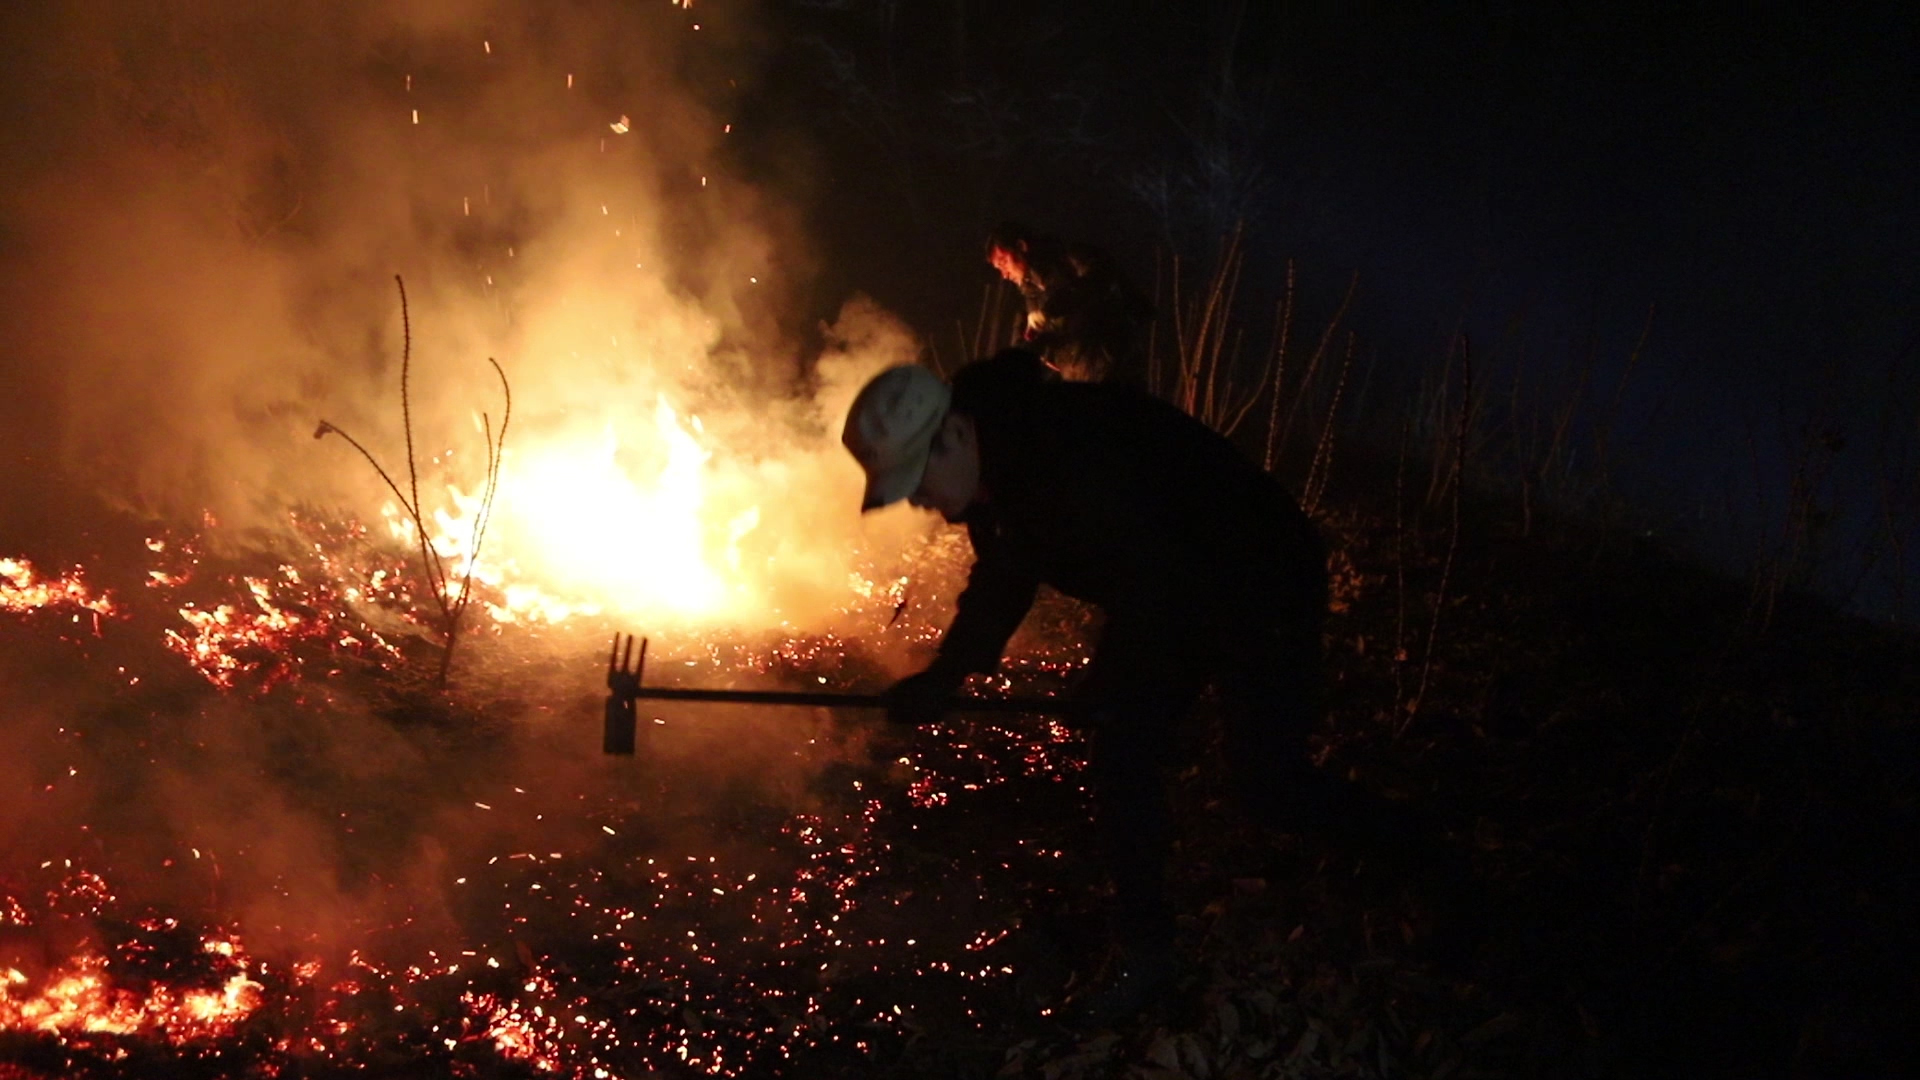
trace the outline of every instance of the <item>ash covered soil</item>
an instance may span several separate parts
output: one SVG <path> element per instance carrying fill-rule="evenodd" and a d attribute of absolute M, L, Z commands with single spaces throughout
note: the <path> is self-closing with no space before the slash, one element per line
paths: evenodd
<path fill-rule="evenodd" d="M 410 620 L 404 555 L 359 550 L 355 582 L 282 553 L 213 556 L 174 536 L 154 552 L 143 528 L 99 529 L 87 553 L 20 551 L 46 576 L 80 559 L 105 614 L 66 599 L 0 611 L 0 783 L 0 1077 L 298 1076 L 1403 1077 L 1912 1076 L 1919 886 L 1913 857 L 1920 660 L 1912 637 L 1787 597 L 1762 618 L 1750 592 L 1619 530 L 1522 522 L 1509 506 L 1468 502 L 1457 537 L 1445 516 L 1347 504 L 1326 515 L 1336 599 L 1328 635 L 1332 706 L 1316 742 L 1323 764 L 1438 824 L 1465 878 L 1435 883 L 1314 835 L 1267 834 L 1243 820 L 1226 796 L 1205 706 L 1168 754 L 1180 833 L 1170 880 L 1187 964 L 1166 1000 L 1111 1030 L 1061 1022 L 1062 997 L 1102 965 L 1104 929 L 1076 736 L 1044 719 L 960 720 L 908 734 L 817 710 L 650 710 L 634 760 L 598 754 L 604 626 L 476 631 L 445 693 L 429 685 L 438 649 Z M 887 681 L 874 639 L 654 640 L 648 682 L 873 690 Z M 1016 640 L 1010 678 L 987 692 L 1058 692 L 1084 654 L 1090 621 L 1069 603 L 1048 601 Z M 924 645 L 944 616 L 931 593 L 875 624 Z M 924 555 L 947 597 L 965 555 L 949 536 Z M 262 635 L 223 637 L 181 615 L 187 602 Z M 388 592 L 342 599 L 378 563 Z M 312 525 L 334 553 L 354 548 L 354 534 Z"/>

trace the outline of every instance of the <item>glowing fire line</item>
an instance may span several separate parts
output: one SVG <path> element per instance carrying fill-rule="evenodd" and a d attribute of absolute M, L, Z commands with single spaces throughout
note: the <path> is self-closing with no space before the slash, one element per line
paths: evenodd
<path fill-rule="evenodd" d="M 69 965 L 43 979 L 35 990 L 26 974 L 14 968 L 0 969 L 0 1030 L 28 1030 L 59 1034 L 77 1032 L 118 1035 L 161 1035 L 176 1043 L 223 1036 L 260 1005 L 262 987 L 243 972 L 230 976 L 219 989 L 176 989 L 160 984 L 144 995 L 113 986 L 106 976 L 107 959 L 95 953 L 76 957 Z M 205 943 L 206 951 L 228 958 L 235 957 L 235 947 L 230 941 L 212 940 Z"/>
<path fill-rule="evenodd" d="M 639 477 L 622 461 L 623 441 L 610 423 L 594 436 L 562 437 L 509 456 L 503 471 L 503 499 L 484 553 L 476 562 L 469 547 L 481 499 L 454 484 L 447 487 L 451 506 L 433 511 L 434 547 L 449 564 L 452 590 L 469 573 L 496 594 L 483 602 L 496 624 L 555 623 L 612 609 L 696 622 L 738 613 L 753 601 L 742 575 L 742 544 L 761 524 L 760 506 L 722 507 L 716 501 L 709 471 L 715 452 L 701 441 L 706 432 L 698 417 L 683 417 L 661 396 L 653 414 L 657 473 Z M 393 537 L 404 544 L 415 544 L 413 521 L 390 503 L 381 510 Z"/>
<path fill-rule="evenodd" d="M 25 612 L 49 608 L 69 607 L 89 611 L 97 615 L 110 615 L 114 613 L 114 606 L 107 594 L 95 595 L 86 584 L 78 567 L 67 575 L 49 579 L 41 576 L 26 559 L 0 557 L 0 611 Z"/>

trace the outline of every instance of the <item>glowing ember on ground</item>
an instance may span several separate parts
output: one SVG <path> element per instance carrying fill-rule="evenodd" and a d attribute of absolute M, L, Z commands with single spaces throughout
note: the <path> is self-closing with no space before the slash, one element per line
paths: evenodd
<path fill-rule="evenodd" d="M 255 960 L 241 941 L 246 929 L 198 931 L 125 903 L 75 859 L 52 859 L 40 869 L 59 878 L 22 890 L 18 878 L 0 879 L 0 920 L 14 941 L 87 941 L 50 953 L 0 953 L 0 1034 L 52 1042 L 78 1072 L 111 1072 L 116 1054 L 226 1053 L 264 1074 L 402 1056 L 429 1069 L 516 1066 L 584 1080 L 666 1073 L 755 1076 L 776 1063 L 904 1044 L 932 1002 L 985 1002 L 1005 995 L 1018 967 L 1000 953 L 1017 910 L 996 894 L 998 877 L 1057 871 L 1062 840 L 1031 824 L 993 854 L 918 852 L 904 865 L 899 856 L 947 816 L 1040 790 L 1078 799 L 1078 760 L 1065 728 L 1036 719 L 1030 723 L 965 723 L 927 732 L 897 763 L 843 775 L 845 751 L 792 728 L 796 775 L 840 775 L 801 810 L 742 793 L 752 837 L 691 851 L 661 833 L 661 813 L 702 770 L 634 775 L 656 798 L 633 801 L 618 787 L 591 797 L 505 785 L 464 788 L 458 806 L 476 820 L 443 873 L 458 926 L 432 942 L 395 937 L 419 896 L 399 892 L 390 925 L 365 925 L 327 943 L 330 951 L 359 945 L 345 966 L 294 950 Z M 360 679 L 390 680 L 402 661 L 392 635 L 371 626 L 413 627 L 421 593 L 402 556 L 355 527 L 295 519 L 302 547 L 269 571 L 203 555 L 195 537 L 150 540 L 149 586 L 116 611 L 118 634 L 164 644 L 220 689 L 288 687 L 272 707 L 298 709 L 296 724 L 329 716 L 327 698 L 307 691 L 352 656 Z M 872 685 L 860 638 L 825 635 L 734 640 L 718 634 L 666 644 L 661 667 L 697 681 L 769 680 L 852 689 Z M 862 566 L 844 579 L 847 610 L 874 633 L 921 641 L 932 631 L 901 576 Z M 1077 636 L 1052 633 L 1033 643 L 985 693 L 1045 692 L 1085 662 Z M 492 647 L 551 668 L 564 638 L 494 622 Z M 229 849 L 218 863 L 180 850 L 169 872 L 207 875 L 212 892 L 243 856 Z M 945 565 L 957 553 L 944 535 L 917 556 L 923 565 Z M 743 719 L 670 716 L 669 735 Z M 939 895 L 921 893 L 929 857 L 943 865 Z"/>
<path fill-rule="evenodd" d="M 174 630 L 165 631 L 166 642 L 213 684 L 231 689 L 240 673 L 265 671 L 266 684 L 287 674 L 299 661 L 284 654 L 285 647 L 299 640 L 316 641 L 335 648 L 397 655 L 397 650 L 375 631 L 343 625 L 340 619 L 323 610 L 304 615 L 283 608 L 275 597 L 276 588 L 284 584 L 269 579 L 249 577 L 243 579 L 252 598 L 248 607 L 224 603 L 203 611 L 189 604 L 177 612 L 192 630 L 191 635 Z M 290 567 L 282 567 L 284 582 L 297 586 L 300 578 Z"/>
<path fill-rule="evenodd" d="M 244 678 L 262 690 L 294 677 L 310 661 L 355 657 L 381 664 L 399 658 L 398 648 L 368 620 L 386 611 L 398 626 L 414 620 L 407 577 L 396 555 L 371 548 L 359 526 L 329 527 L 295 515 L 289 524 L 304 540 L 301 551 L 266 574 L 208 570 L 197 537 L 146 541 L 157 562 L 145 575 L 150 597 L 185 625 L 163 630 L 164 644 L 214 685 L 231 690 Z"/>
<path fill-rule="evenodd" d="M 244 1054 L 269 1074 L 313 1059 L 348 1062 L 401 1053 L 419 1062 L 505 1060 L 567 1077 L 634 1077 L 664 1071 L 739 1077 L 841 1046 L 856 1054 L 909 1038 L 930 1003 L 1001 995 L 1017 968 L 998 953 L 1014 913 L 962 856 L 937 896 L 923 897 L 891 866 L 894 849 L 929 813 L 865 794 L 856 781 L 818 811 L 793 815 L 756 853 L 687 854 L 624 840 L 647 832 L 651 811 L 605 807 L 588 814 L 595 846 L 585 851 L 508 851 L 461 866 L 451 894 L 465 912 L 466 940 L 450 949 L 401 950 L 377 959 L 356 949 L 342 970 L 305 957 L 256 961 L 233 933 L 213 932 L 197 939 L 172 919 L 146 918 L 116 945 L 87 949 L 39 975 L 0 966 L 0 1031 L 56 1039 L 70 1053 L 111 1058 L 129 1039 L 174 1046 L 234 1039 L 251 1019 L 287 1034 L 268 1047 L 250 1041 Z M 914 770 L 956 790 L 979 791 L 1037 772 L 1056 780 L 1079 768 L 1052 729 L 992 725 L 938 743 Z M 74 870 L 38 902 L 0 892 L 21 930 L 60 936 L 58 925 L 115 924 L 120 904 L 98 876 Z M 488 823 L 580 815 L 577 804 L 512 787 L 487 804 Z M 995 867 L 1011 874 L 1054 864 L 1048 843 L 1034 842 L 1019 868 Z M 969 919 L 935 914 L 956 901 L 978 912 Z"/>
<path fill-rule="evenodd" d="M 110 985 L 105 974 L 106 958 L 92 955 L 80 957 L 69 967 L 36 982 L 15 968 L 0 969 L 0 1030 L 33 1030 L 52 1033 L 77 1032 L 160 1036 L 176 1043 L 223 1036 L 258 1006 L 260 985 L 241 973 L 233 974 L 218 990 L 179 990 L 159 985 L 143 995 Z"/>
<path fill-rule="evenodd" d="M 265 969 L 253 961 L 235 936 L 216 932 L 182 941 L 185 931 L 176 920 L 148 917 L 127 923 L 125 936 L 113 944 L 91 942 L 61 962 L 33 973 L 0 962 L 0 1032 L 35 1032 L 65 1040 L 105 1035 L 154 1039 L 175 1045 L 224 1038 L 261 1004 L 263 986 L 251 976 Z M 43 910 L 35 911 L 15 895 L 0 894 L 0 927 L 12 925 L 16 936 L 55 926 L 68 933 L 112 911 L 118 903 L 100 876 L 81 870 L 70 873 L 48 894 Z M 159 978 L 171 970 L 176 979 Z"/>
<path fill-rule="evenodd" d="M 95 595 L 86 584 L 79 567 L 64 576 L 47 578 L 37 572 L 30 562 L 23 559 L 0 557 L 0 611 L 27 612 L 44 609 L 77 609 L 91 612 L 96 615 L 112 615 L 114 606 L 106 593 Z"/>

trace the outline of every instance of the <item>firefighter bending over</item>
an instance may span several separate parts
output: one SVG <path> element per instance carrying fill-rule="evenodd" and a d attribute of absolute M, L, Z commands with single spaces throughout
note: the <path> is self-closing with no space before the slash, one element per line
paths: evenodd
<path fill-rule="evenodd" d="M 1017 223 L 1004 222 L 995 229 L 987 241 L 987 260 L 1001 276 L 1020 290 L 1028 308 L 1023 339 L 1068 381 L 1112 381 L 1146 389 L 1146 331 L 1153 314 L 1151 301 L 1128 281 L 1109 254 L 1087 244 L 1068 244 L 1054 237 L 1037 234 Z"/>
<path fill-rule="evenodd" d="M 967 675 L 992 672 L 1043 583 L 1104 609 L 1105 629 L 1078 696 L 1089 704 L 1090 765 L 1099 834 L 1116 895 L 1112 917 L 1119 972 L 1076 1004 L 1084 1018 L 1110 1021 L 1139 1008 L 1173 977 L 1173 919 L 1161 892 L 1171 824 L 1159 770 L 1173 725 L 1210 683 L 1221 698 L 1235 791 L 1253 817 L 1286 828 L 1318 827 L 1344 803 L 1346 783 L 1322 775 L 1308 759 L 1307 737 L 1319 714 L 1322 621 L 1327 597 L 1324 548 L 1315 528 L 1287 492 L 1220 435 L 1165 402 L 1120 386 L 1055 381 L 1031 352 L 1012 349 L 959 370 L 949 386 L 923 366 L 895 367 L 869 381 L 851 407 L 842 440 L 867 473 L 863 511 L 905 500 L 968 527 L 976 555 L 953 622 L 930 666 L 890 689 L 891 718 L 907 723 L 935 719 Z"/>

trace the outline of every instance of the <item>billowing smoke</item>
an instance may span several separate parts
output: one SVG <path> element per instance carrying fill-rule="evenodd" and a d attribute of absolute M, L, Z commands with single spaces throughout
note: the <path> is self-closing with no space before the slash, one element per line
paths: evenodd
<path fill-rule="evenodd" d="M 806 245 L 782 196 L 732 179 L 729 106 L 753 73 L 746 14 L 665 3 L 553 5 L 439 1 L 273 9 L 241 3 L 100 3 L 13 17 L 24 55 L 8 77 L 13 114 L 31 116 L 5 150 L 16 179 L 4 193 L 5 369 L 39 404 L 19 411 L 41 453 L 118 505 L 155 517 L 277 529 L 298 505 L 398 522 L 404 515 L 376 473 L 340 440 L 313 441 L 322 418 L 360 439 L 407 488 L 399 383 L 404 334 L 394 275 L 406 280 L 412 344 L 411 419 L 429 528 L 456 549 L 469 534 L 490 431 L 505 417 L 496 358 L 514 393 L 499 505 L 482 561 L 553 611 L 587 606 L 709 626 L 822 626 L 844 592 L 855 549 L 915 532 L 902 517 L 865 531 L 856 515 L 858 474 L 835 441 L 850 382 L 917 352 L 910 334 L 879 312 L 857 304 L 828 336 L 834 355 L 816 372 L 795 343 L 810 279 Z"/>
<path fill-rule="evenodd" d="M 866 376 L 919 353 L 911 331 L 859 298 L 816 334 L 805 325 L 810 267 L 796 207 L 731 175 L 729 100 L 752 76 L 751 42 L 700 7 L 667 2 L 524 5 L 474 0 L 312 5 L 126 1 L 11 10 L 4 18 L 6 131 L 0 134 L 0 374 L 10 386 L 0 443 L 17 470 L 53 475 L 163 536 L 175 527 L 242 554 L 294 546 L 288 513 L 402 525 L 393 492 L 342 438 L 314 438 L 323 420 L 359 439 L 409 491 L 400 393 L 403 343 L 411 336 L 410 417 L 429 529 L 468 536 L 488 442 L 506 418 L 496 359 L 513 392 L 498 507 L 482 558 L 499 596 L 533 595 L 519 622 L 586 608 L 608 617 L 521 674 L 487 675 L 485 716 L 441 717 L 316 663 L 271 697 L 214 691 L 164 647 L 154 622 L 113 623 L 95 637 L 53 621 L 0 628 L 33 648 L 0 658 L 0 719 L 16 752 L 0 755 L 0 870 L 60 869 L 63 851 L 134 873 L 143 900 L 205 904 L 295 941 L 329 943 L 401 906 L 420 929 L 446 919 L 453 876 L 485 850 L 575 850 L 607 839 L 577 799 L 627 798 L 622 812 L 646 818 L 632 773 L 597 758 L 593 693 L 600 636 L 609 620 L 680 629 L 683 652 L 702 634 L 814 634 L 847 629 L 849 597 L 896 580 L 927 524 L 905 511 L 860 518 L 858 470 L 838 443 L 841 415 Z M 675 815 L 659 814 L 661 836 L 750 779 L 801 800 L 810 767 L 837 752 L 792 718 L 734 715 L 654 732 L 655 765 L 677 773 Z M 488 759 L 503 727 L 514 731 L 512 763 Z M 166 605 L 138 591 L 125 597 L 149 615 Z"/>

